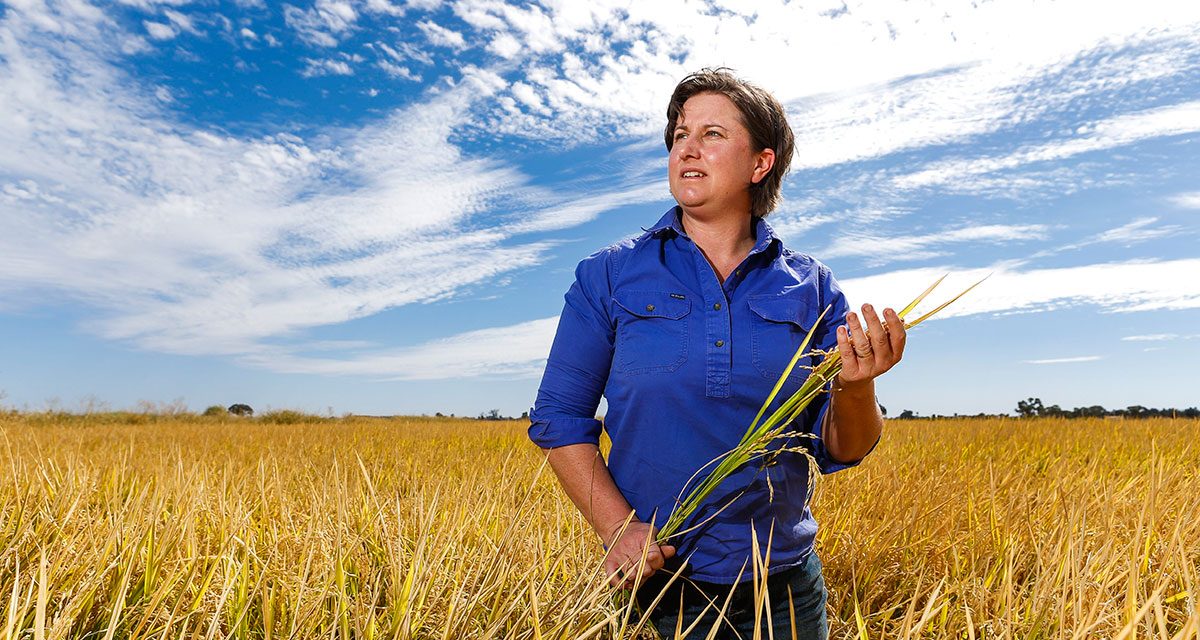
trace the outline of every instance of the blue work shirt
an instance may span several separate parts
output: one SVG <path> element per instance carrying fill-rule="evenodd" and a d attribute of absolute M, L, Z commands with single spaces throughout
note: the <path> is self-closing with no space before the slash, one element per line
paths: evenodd
<path fill-rule="evenodd" d="M 786 249 L 765 220 L 754 219 L 755 246 L 723 283 L 681 225 L 677 206 L 639 237 L 615 244 L 582 260 L 569 291 L 532 413 L 529 437 L 543 449 L 598 441 L 605 428 L 612 444 L 607 463 L 614 481 L 641 520 L 663 526 L 690 477 L 712 460 L 736 446 L 803 339 L 827 305 L 830 309 L 816 330 L 810 349 L 836 349 L 836 327 L 844 321 L 848 304 L 827 267 L 809 256 Z M 672 539 L 678 554 L 667 566 L 673 570 L 689 557 L 688 577 L 726 584 L 752 576 L 752 525 L 762 550 L 771 538 L 771 568 L 780 569 L 801 564 L 813 548 L 817 525 L 805 502 L 808 489 L 808 462 L 802 454 L 782 453 L 765 471 L 755 462 L 728 478 L 684 528 L 703 521 L 729 502 L 733 503 L 693 532 Z M 797 438 L 789 445 L 805 444 L 825 474 L 850 466 L 831 459 L 819 437 L 828 397 L 824 393 L 794 422 L 792 430 L 814 433 L 818 439 Z M 818 359 L 802 358 L 777 397 L 776 406 L 798 388 Z M 609 403 L 603 424 L 594 417 L 602 393 Z"/>

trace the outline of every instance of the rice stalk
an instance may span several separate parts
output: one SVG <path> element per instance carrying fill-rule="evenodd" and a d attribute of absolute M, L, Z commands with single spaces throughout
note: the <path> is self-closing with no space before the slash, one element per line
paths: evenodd
<path fill-rule="evenodd" d="M 682 526 L 701 506 L 722 482 L 749 463 L 759 459 L 764 461 L 764 468 L 779 454 L 785 452 L 799 453 L 808 460 L 809 478 L 806 503 L 810 501 L 817 477 L 817 466 L 806 446 L 772 447 L 777 440 L 789 438 L 812 438 L 811 434 L 794 431 L 786 432 L 787 427 L 822 393 L 828 393 L 829 387 L 842 369 L 841 355 L 837 348 L 827 352 L 809 352 L 808 348 L 818 326 L 829 311 L 827 306 L 809 330 L 736 447 L 716 458 L 696 472 L 685 484 L 672 512 L 657 534 L 657 541 L 662 542 L 687 531 L 681 531 Z M 822 360 L 799 387 L 764 421 L 763 416 L 773 403 L 794 368 L 803 356 L 822 355 Z M 904 325 L 906 329 L 915 327 L 953 303 L 980 284 L 980 280 L 931 311 Z M 943 275 L 897 314 L 902 321 L 947 277 Z M 715 463 L 715 467 L 694 487 L 691 482 L 706 468 Z M 726 507 L 739 497 L 740 493 L 727 503 Z M 693 525 L 688 531 L 700 525 Z"/>

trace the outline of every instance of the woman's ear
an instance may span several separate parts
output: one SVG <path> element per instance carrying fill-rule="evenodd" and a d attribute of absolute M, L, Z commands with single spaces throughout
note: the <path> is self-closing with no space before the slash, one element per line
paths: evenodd
<path fill-rule="evenodd" d="M 751 182 L 756 185 L 763 180 L 770 172 L 774 165 L 775 161 L 775 153 L 773 149 L 765 148 L 757 154 L 755 167 L 751 177 Z"/>

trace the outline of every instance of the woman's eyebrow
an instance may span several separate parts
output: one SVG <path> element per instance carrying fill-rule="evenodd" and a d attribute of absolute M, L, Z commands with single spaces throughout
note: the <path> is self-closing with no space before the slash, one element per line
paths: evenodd
<path fill-rule="evenodd" d="M 696 127 L 702 129 L 715 127 L 718 128 L 727 129 L 727 127 L 721 124 L 714 122 L 708 122 Z M 687 131 L 688 125 L 680 123 L 682 124 L 677 124 L 674 130 L 678 131 L 682 129 Z"/>

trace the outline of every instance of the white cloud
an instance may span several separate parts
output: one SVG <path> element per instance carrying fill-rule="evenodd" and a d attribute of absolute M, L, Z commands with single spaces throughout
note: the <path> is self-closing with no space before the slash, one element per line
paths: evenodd
<path fill-rule="evenodd" d="M 289 353 L 269 353 L 247 357 L 246 362 L 274 370 L 296 373 L 345 374 L 381 376 L 399 380 L 426 380 L 459 379 L 483 376 L 511 379 L 538 377 L 541 373 L 552 342 L 558 319 L 554 316 L 509 326 L 470 331 L 405 348 L 366 352 L 349 359 L 324 359 L 299 356 Z"/>
<path fill-rule="evenodd" d="M 1150 263 L 1113 263 L 1069 268 L 1020 271 L 999 266 L 982 285 L 932 319 L 941 319 L 972 314 L 1047 311 L 1074 305 L 1095 305 L 1108 312 L 1200 308 L 1200 285 L 1172 289 L 1183 274 L 1196 274 L 1200 259 Z M 251 356 L 250 361 L 259 366 L 289 372 L 393 376 L 402 379 L 454 379 L 484 375 L 536 377 L 540 373 L 553 338 L 557 317 L 550 317 L 512 325 L 474 331 L 405 348 L 381 352 L 363 352 L 344 359 L 322 359 L 275 351 Z M 856 309 L 864 301 L 900 308 L 945 272 L 937 269 L 914 269 L 844 280 L 840 283 Z M 916 312 L 933 308 L 987 273 L 983 269 L 957 270 Z M 1059 364 L 1101 360 L 1102 356 L 1091 355 L 1024 361 L 1029 364 Z M 1130 336 L 1124 340 L 1160 340 L 1165 336 Z M 1152 281 L 1156 278 L 1166 278 L 1166 283 Z"/>
<path fill-rule="evenodd" d="M 1160 334 L 1152 334 L 1125 336 L 1121 338 L 1122 341 L 1143 342 L 1158 342 L 1178 340 L 1186 340 L 1200 338 L 1200 334 L 1184 335 L 1172 333 L 1162 333 Z"/>
<path fill-rule="evenodd" d="M 201 35 L 201 31 L 195 26 L 191 17 L 178 11 L 169 9 L 165 9 L 164 14 L 168 19 L 172 25 L 180 30 L 189 32 L 195 35 Z"/>
<path fill-rule="evenodd" d="M 528 187 L 525 176 L 499 161 L 467 157 L 446 138 L 470 126 L 537 139 L 596 142 L 598 134 L 655 138 L 667 92 L 685 72 L 707 64 L 729 63 L 785 100 L 801 144 L 795 167 L 809 169 L 957 142 L 1030 122 L 1075 100 L 1191 70 L 1200 21 L 1195 3 L 1148 3 L 1102 11 L 1076 0 L 1045 4 L 992 3 L 948 8 L 889 1 L 854 7 L 836 19 L 815 6 L 771 1 L 702 13 L 681 0 L 648 3 L 604 2 L 512 7 L 490 0 L 461 0 L 452 6 L 468 27 L 458 32 L 428 21 L 424 33 L 452 48 L 486 42 L 505 60 L 492 69 L 465 68 L 462 82 L 442 84 L 408 108 L 360 131 L 339 132 L 335 143 L 283 135 L 243 138 L 177 125 L 103 57 L 102 16 L 75 2 L 54 11 L 12 7 L 0 33 L 1 114 L 8 118 L 0 129 L 0 224 L 12 233 L 0 239 L 0 291 L 60 295 L 86 300 L 99 310 L 91 327 L 101 334 L 172 352 L 249 354 L 262 366 L 356 367 L 305 360 L 294 350 L 263 346 L 266 337 L 301 340 L 307 328 L 346 321 L 410 302 L 435 300 L 542 259 L 547 244 L 513 242 L 515 235 L 578 225 L 613 207 L 667 199 L 662 177 L 638 176 L 571 196 Z M 998 266 L 996 277 L 944 314 L 1043 311 L 1074 304 L 1098 304 L 1104 311 L 1200 307 L 1195 261 L 1180 260 L 1033 270 Z M 1194 102 L 1108 118 L 1066 140 L 1056 130 L 1046 143 L 944 166 L 979 184 L 1015 167 L 1194 129 Z M 310 8 L 284 7 L 285 22 L 309 45 L 334 47 L 359 28 L 358 11 L 398 15 L 399 2 L 317 0 Z M 891 251 L 934 253 L 953 243 L 1020 239 L 1020 232 L 1043 232 L 1041 225 L 997 226 L 882 239 Z M 930 270 L 911 270 L 846 281 L 847 290 L 875 301 L 903 290 L 919 291 L 935 276 Z M 380 67 L 394 76 L 420 81 L 412 65 L 433 63 L 430 54 L 398 41 L 378 47 Z M 380 374 L 432 359 L 437 345 L 392 352 L 392 364 L 361 354 Z M 803 219 L 784 211 L 771 221 L 795 234 L 834 220 L 831 215 Z M 494 366 L 527 367 L 545 337 L 523 352 L 488 355 Z M 314 56 L 312 72 L 352 72 L 351 57 Z M 35 43 L 42 32 L 62 35 L 67 50 L 51 55 Z M 498 225 L 484 214 L 518 200 L 512 226 Z M 1153 231 L 1149 223 L 1114 234 L 1111 241 Z M 408 2 L 410 11 L 432 9 L 436 2 Z M 160 24 L 174 36 L 182 23 Z M 831 248 L 854 256 L 853 244 Z"/>
<path fill-rule="evenodd" d="M 1003 156 L 939 161 L 920 171 L 897 177 L 894 182 L 898 187 L 906 189 L 928 187 L 969 180 L 977 176 L 1013 169 L 1029 164 L 1058 161 L 1078 155 L 1128 145 L 1145 139 L 1183 134 L 1200 131 L 1200 100 L 1183 103 L 1114 117 L 1082 127 L 1078 137 L 1025 148 Z"/>
<path fill-rule="evenodd" d="M 1058 364 L 1077 363 L 1097 361 L 1103 359 L 1102 356 L 1094 356 L 1065 357 L 1061 358 L 1026 360 L 1021 362 L 1028 364 L 1042 365 L 1047 364 Z"/>
<path fill-rule="evenodd" d="M 897 271 L 846 280 L 841 284 L 854 308 L 868 301 L 880 308 L 888 305 L 899 309 L 945 273 L 952 274 L 922 306 L 928 310 L 991 273 L 991 277 L 976 289 L 937 315 L 934 319 L 985 313 L 1040 312 L 1081 305 L 1094 305 L 1106 313 L 1191 309 L 1200 308 L 1200 259 L 1175 260 L 1116 262 L 1067 267 L 1022 270 L 1018 267 L 1001 264 L 989 269 L 923 268 Z"/>
<path fill-rule="evenodd" d="M 1167 225 L 1156 227 L 1150 227 L 1160 219 L 1156 217 L 1143 217 L 1121 226 L 1109 229 L 1076 242 L 1037 252 L 1030 257 L 1035 258 L 1040 258 L 1103 243 L 1119 243 L 1128 246 L 1137 243 L 1178 234 L 1182 228 L 1177 225 Z"/>
<path fill-rule="evenodd" d="M 120 4 L 132 6 L 148 11 L 153 10 L 161 6 L 182 6 L 190 3 L 193 0 L 119 0 Z"/>
<path fill-rule="evenodd" d="M 456 51 L 460 51 L 466 48 L 466 43 L 464 38 L 461 33 L 441 26 L 429 20 L 418 22 L 417 26 L 423 32 L 430 43 L 436 46 L 450 48 Z"/>
<path fill-rule="evenodd" d="M 488 46 L 488 50 L 494 54 L 507 60 L 515 58 L 522 51 L 522 43 L 516 39 L 513 35 L 507 33 L 503 33 L 496 36 Z"/>
<path fill-rule="evenodd" d="M 405 66 L 399 65 L 386 60 L 379 60 L 375 64 L 393 78 L 398 78 L 418 82 L 422 79 L 421 75 L 415 73 Z"/>
<path fill-rule="evenodd" d="M 536 204 L 532 211 L 522 213 L 520 217 L 509 224 L 506 229 L 513 233 L 542 232 L 573 227 L 594 220 L 600 213 L 624 206 L 635 205 L 651 206 L 655 203 L 662 203 L 664 212 L 669 204 L 674 204 L 665 180 L 659 180 L 643 182 L 634 180 L 624 183 L 606 191 L 582 189 L 586 194 L 567 197 L 551 194 L 541 194 L 541 201 Z"/>
<path fill-rule="evenodd" d="M 848 256 L 870 256 L 880 264 L 904 260 L 922 259 L 940 255 L 946 250 L 938 248 L 949 244 L 987 242 L 992 243 L 1037 240 L 1043 239 L 1048 227 L 1044 225 L 997 225 L 977 225 L 948 229 L 927 235 L 907 236 L 839 235 L 830 246 L 815 253 L 825 259 Z"/>
<path fill-rule="evenodd" d="M 248 28 L 243 27 L 240 31 L 240 35 L 249 40 L 256 40 L 259 38 L 255 32 Z"/>
<path fill-rule="evenodd" d="M 318 59 L 304 58 L 305 68 L 301 70 L 301 76 L 307 78 L 329 75 L 353 75 L 354 72 L 352 68 L 345 60 Z"/>
<path fill-rule="evenodd" d="M 466 157 L 448 139 L 474 99 L 494 91 L 495 79 L 481 70 L 454 86 L 358 130 L 339 130 L 334 142 L 311 142 L 286 133 L 245 139 L 173 123 L 150 89 L 138 89 L 105 55 L 117 56 L 112 24 L 99 15 L 90 23 L 76 19 L 71 40 L 49 37 L 31 21 L 0 20 L 0 112 L 6 119 L 0 130 L 0 229 L 0 298 L 9 306 L 65 298 L 83 302 L 91 311 L 87 328 L 102 336 L 172 353 L 255 355 L 301 337 L 307 328 L 343 322 L 406 304 L 442 299 L 466 288 L 539 263 L 548 244 L 511 242 L 509 231 L 476 217 L 503 202 L 520 206 L 526 176 L 496 161 Z"/>
<path fill-rule="evenodd" d="M 391 2 L 388 0 L 367 0 L 366 5 L 367 12 L 387 15 L 395 17 L 401 17 L 405 15 L 406 11 L 405 7 Z"/>
<path fill-rule="evenodd" d="M 1096 236 L 1095 242 L 1113 242 L 1127 244 L 1131 244 L 1173 235 L 1179 231 L 1180 227 L 1171 225 L 1155 228 L 1148 228 L 1160 219 L 1153 217 L 1145 217 L 1113 229 L 1108 230 Z"/>
<path fill-rule="evenodd" d="M 1177 207 L 1187 209 L 1195 209 L 1200 210 L 1200 191 L 1192 192 L 1180 193 L 1170 197 L 1169 201 Z"/>
<path fill-rule="evenodd" d="M 508 61 L 506 74 L 536 88 L 549 112 L 534 104 L 514 115 L 505 101 L 482 109 L 479 126 L 536 139 L 579 141 L 613 129 L 636 136 L 654 133 L 671 87 L 689 70 L 719 64 L 731 66 L 774 92 L 788 106 L 798 138 L 796 169 L 812 168 L 877 157 L 901 150 L 947 144 L 1035 121 L 1046 113 L 1064 110 L 1083 98 L 1162 78 L 1181 77 L 1198 63 L 1191 53 L 1200 34 L 1200 8 L 1159 1 L 1098 11 L 1086 0 L 1045 3 L 979 3 L 952 7 L 893 1 L 854 5 L 841 16 L 814 5 L 769 0 L 702 11 L 684 0 L 638 3 L 613 0 L 519 8 L 491 0 L 462 0 L 454 4 L 455 13 L 475 31 L 466 41 L 486 41 L 491 52 Z"/>
<path fill-rule="evenodd" d="M 178 36 L 178 31 L 170 25 L 146 20 L 143 24 L 149 36 L 156 40 L 168 40 Z"/>
<path fill-rule="evenodd" d="M 376 48 L 382 51 L 393 61 L 400 63 L 412 61 L 425 65 L 433 64 L 433 59 L 430 54 L 420 49 L 411 43 L 402 41 L 398 41 L 392 45 L 382 42 L 376 42 L 368 45 L 368 47 Z"/>
<path fill-rule="evenodd" d="M 284 13 L 285 23 L 294 30 L 303 41 L 316 46 L 331 47 L 337 46 L 339 38 L 351 31 L 354 27 L 358 17 L 357 12 L 351 4 L 343 0 L 317 0 L 310 9 L 303 9 L 290 5 L 284 5 Z"/>

